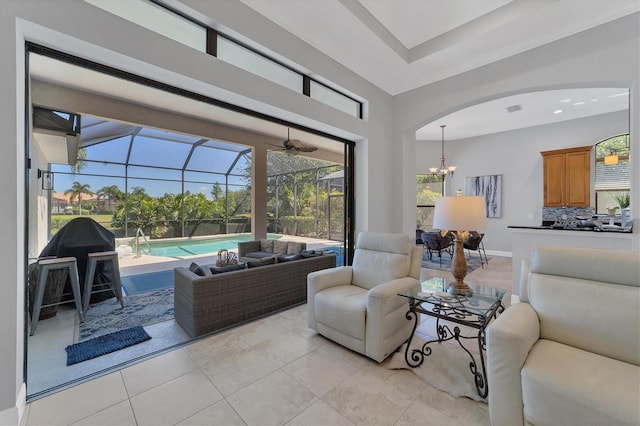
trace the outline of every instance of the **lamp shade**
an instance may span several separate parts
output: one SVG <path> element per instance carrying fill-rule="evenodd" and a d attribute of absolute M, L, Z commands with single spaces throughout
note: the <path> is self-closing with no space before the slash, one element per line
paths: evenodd
<path fill-rule="evenodd" d="M 486 226 L 486 213 L 485 198 L 481 196 L 450 196 L 444 197 L 436 198 L 433 225 L 434 228 L 460 231 L 484 231 Z"/>

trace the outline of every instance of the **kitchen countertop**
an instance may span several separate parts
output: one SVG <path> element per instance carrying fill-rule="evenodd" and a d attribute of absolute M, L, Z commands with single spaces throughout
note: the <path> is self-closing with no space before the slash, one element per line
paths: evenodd
<path fill-rule="evenodd" d="M 564 228 L 560 227 L 554 227 L 549 225 L 529 226 L 524 226 L 512 225 L 507 228 L 518 229 L 545 230 L 562 231 L 594 232 L 597 233 L 603 232 L 610 233 L 632 233 L 632 227 L 628 228 L 611 228 L 605 227 L 604 229 L 588 227 L 568 227 Z"/>

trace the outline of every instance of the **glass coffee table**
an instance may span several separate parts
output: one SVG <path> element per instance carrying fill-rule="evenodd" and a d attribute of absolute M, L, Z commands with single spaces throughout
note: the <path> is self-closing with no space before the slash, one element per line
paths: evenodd
<path fill-rule="evenodd" d="M 421 283 L 421 290 L 417 295 L 405 294 L 398 294 L 408 299 L 409 309 L 406 315 L 407 319 L 414 319 L 414 325 L 405 350 L 405 359 L 408 365 L 414 368 L 420 366 L 432 351 L 431 344 L 453 340 L 457 341 L 459 345 L 469 356 L 471 360 L 469 365 L 478 394 L 484 398 L 488 395 L 488 387 L 484 355 L 486 350 L 485 331 L 491 320 L 504 310 L 502 299 L 507 290 L 468 283 L 473 291 L 472 296 L 452 295 L 446 291 L 449 283 L 443 278 L 436 277 Z M 424 343 L 421 348 L 410 349 L 420 314 L 424 314 L 436 318 L 436 330 L 438 338 Z M 463 325 L 478 330 L 477 335 L 463 336 L 457 324 L 452 330 L 448 322 Z M 465 340 L 477 340 L 479 364 L 476 360 L 476 356 L 465 346 Z"/>

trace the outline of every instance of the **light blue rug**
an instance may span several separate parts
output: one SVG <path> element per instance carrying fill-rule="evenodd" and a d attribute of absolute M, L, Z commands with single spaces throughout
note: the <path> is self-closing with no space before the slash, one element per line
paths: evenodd
<path fill-rule="evenodd" d="M 125 293 L 129 296 L 145 292 L 171 287 L 173 287 L 174 274 L 173 270 L 166 270 L 157 272 L 133 275 L 121 277 L 121 283 Z"/>
<path fill-rule="evenodd" d="M 80 342 L 105 334 L 126 329 L 137 326 L 143 326 L 174 319 L 174 291 L 172 287 L 124 297 L 125 308 L 121 307 L 120 303 L 114 298 L 95 304 L 91 304 L 85 315 L 85 320 L 79 326 L 79 338 Z"/>

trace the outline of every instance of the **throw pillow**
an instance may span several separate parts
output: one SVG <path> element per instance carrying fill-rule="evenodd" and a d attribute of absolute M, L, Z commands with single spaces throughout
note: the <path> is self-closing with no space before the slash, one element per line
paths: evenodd
<path fill-rule="evenodd" d="M 298 260 L 302 258 L 302 256 L 299 252 L 298 254 L 293 254 L 283 255 L 278 258 L 278 262 L 286 262 L 291 261 Z"/>
<path fill-rule="evenodd" d="M 275 240 L 274 243 L 273 252 L 279 254 L 285 254 L 287 253 L 288 243 L 287 241 Z"/>
<path fill-rule="evenodd" d="M 259 261 L 247 262 L 247 266 L 248 268 L 252 268 L 272 264 L 274 264 L 276 261 L 274 257 L 268 257 L 270 258 L 265 258 Z"/>
<path fill-rule="evenodd" d="M 230 265 L 222 267 L 220 267 L 210 268 L 212 274 L 216 274 L 228 272 L 233 271 L 241 270 L 245 269 L 245 265 L 243 263 L 239 263 L 239 264 Z"/>
<path fill-rule="evenodd" d="M 194 262 L 192 262 L 189 267 L 189 270 L 194 273 L 200 276 L 204 276 L 206 275 L 204 269 L 199 265 Z"/>
<path fill-rule="evenodd" d="M 316 251 L 312 250 L 304 250 L 300 252 L 301 257 L 304 258 L 314 257 L 318 256 L 323 253 L 321 251 L 319 255 Z"/>
<path fill-rule="evenodd" d="M 301 243 L 289 242 L 288 245 L 287 254 L 297 254 L 301 252 L 303 248 L 303 244 Z"/>
<path fill-rule="evenodd" d="M 260 240 L 261 247 L 261 251 L 266 252 L 273 252 L 274 242 L 273 240 L 263 239 Z"/>

